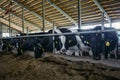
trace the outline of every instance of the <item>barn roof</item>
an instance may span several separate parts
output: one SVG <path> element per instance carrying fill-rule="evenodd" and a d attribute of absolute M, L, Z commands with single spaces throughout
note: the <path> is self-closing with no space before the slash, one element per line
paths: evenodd
<path fill-rule="evenodd" d="M 42 25 L 43 20 L 42 13 L 42 0 L 11 0 L 12 2 L 11 4 L 9 0 L 0 0 L 0 14 L 1 22 L 7 25 L 9 25 L 9 13 L 6 12 L 9 11 L 9 6 L 11 9 L 10 8 L 11 18 L 10 17 L 11 24 L 10 28 L 11 27 L 19 31 L 22 31 L 22 19 L 24 20 L 24 24 L 25 28 L 28 27 L 29 31 L 42 29 L 43 27 L 43 23 Z M 51 23 L 53 22 L 56 24 L 54 25 L 58 27 L 73 26 L 77 26 L 78 22 L 78 0 L 45 0 L 45 29 L 52 28 L 53 24 Z M 113 21 L 116 20 L 120 20 L 120 2 L 119 0 L 81 0 L 81 23 L 83 24 L 94 23 L 101 22 L 101 11 L 105 11 L 106 16 L 110 18 L 112 22 Z M 24 19 L 22 16 L 22 8 L 24 12 Z M 99 3 L 97 5 L 95 2 L 96 1 Z M 106 22 L 108 22 L 107 20 Z"/>

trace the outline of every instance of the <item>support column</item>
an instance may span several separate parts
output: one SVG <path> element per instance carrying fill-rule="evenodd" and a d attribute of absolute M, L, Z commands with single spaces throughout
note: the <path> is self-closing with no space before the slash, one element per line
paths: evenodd
<path fill-rule="evenodd" d="M 28 37 L 28 33 L 29 31 L 27 26 L 27 28 L 27 35 Z"/>
<path fill-rule="evenodd" d="M 53 53 L 55 53 L 55 45 L 54 41 L 55 37 L 53 35 Z M 53 22 L 53 32 L 52 32 L 54 35 L 54 31 L 55 27 L 54 29 L 55 25 L 54 27 L 54 20 Z"/>
<path fill-rule="evenodd" d="M 81 29 L 81 0 L 78 0 L 78 29 Z"/>
<path fill-rule="evenodd" d="M 104 16 L 104 12 L 102 12 L 102 16 L 101 23 L 102 27 L 101 29 L 103 32 L 104 28 L 104 23 L 105 21 Z"/>
<path fill-rule="evenodd" d="M 0 38 L 2 38 L 2 22 L 0 20 Z"/>
<path fill-rule="evenodd" d="M 22 31 L 24 34 L 24 8 L 22 6 Z"/>
<path fill-rule="evenodd" d="M 9 37 L 11 37 L 11 20 L 10 11 L 9 13 L 9 32 L 8 30 L 9 34 Z"/>
<path fill-rule="evenodd" d="M 45 32 L 45 7 L 44 6 L 45 0 L 42 0 L 42 11 L 43 23 L 43 32 Z"/>
<path fill-rule="evenodd" d="M 102 12 L 102 20 L 101 18 L 102 22 L 101 20 L 102 29 L 101 27 L 102 34 L 101 32 L 102 39 L 102 43 L 103 49 L 102 50 L 103 54 L 102 55 L 102 59 L 106 58 L 105 57 L 105 43 L 104 38 L 105 38 L 104 34 L 103 30 L 104 32 L 104 26 L 105 18 L 104 20 L 105 15 L 104 17 L 104 12 Z"/>
<path fill-rule="evenodd" d="M 112 27 L 112 23 L 110 18 L 109 23 L 111 28 Z"/>

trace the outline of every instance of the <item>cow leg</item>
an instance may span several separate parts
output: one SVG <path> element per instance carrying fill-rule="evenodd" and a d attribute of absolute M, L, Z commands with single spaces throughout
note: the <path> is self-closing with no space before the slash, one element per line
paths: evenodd
<path fill-rule="evenodd" d="M 98 52 L 96 48 L 94 47 L 92 51 L 93 51 L 93 59 L 98 60 L 102 59 L 101 58 L 100 54 L 98 54 Z"/>
<path fill-rule="evenodd" d="M 2 49 L 2 51 L 6 51 L 7 49 L 7 45 L 5 44 L 3 44 Z"/>
<path fill-rule="evenodd" d="M 79 52 L 80 56 L 83 56 L 83 51 L 80 50 Z"/>
<path fill-rule="evenodd" d="M 91 49 L 89 51 L 89 56 L 93 56 L 93 53 Z"/>
<path fill-rule="evenodd" d="M 24 50 L 19 46 L 17 49 L 16 57 L 17 56 L 22 55 L 24 52 Z"/>
<path fill-rule="evenodd" d="M 10 51 L 11 53 L 12 49 L 12 47 L 8 42 L 7 48 L 8 46 L 8 51 Z"/>
<path fill-rule="evenodd" d="M 105 50 L 104 54 L 104 58 L 107 59 L 108 59 L 108 54 L 109 52 L 107 47 L 105 47 L 105 48 L 104 52 Z"/>
<path fill-rule="evenodd" d="M 104 54 L 105 59 L 108 59 L 108 51 L 105 51 L 105 56 Z"/>

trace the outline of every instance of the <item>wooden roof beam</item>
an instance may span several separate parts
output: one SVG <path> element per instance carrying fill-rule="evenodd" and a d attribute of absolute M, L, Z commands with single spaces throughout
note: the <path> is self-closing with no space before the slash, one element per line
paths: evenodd
<path fill-rule="evenodd" d="M 74 19 L 73 19 L 65 12 L 54 3 L 50 1 L 52 0 L 47 0 L 51 5 L 59 11 L 65 16 L 67 17 L 65 18 L 67 18 L 72 22 L 74 23 L 77 28 L 78 24 Z"/>
<path fill-rule="evenodd" d="M 19 3 L 19 0 L 13 0 L 15 3 L 22 7 L 25 7 L 23 8 L 30 12 L 36 16 L 41 20 L 43 19 L 43 17 L 33 11 L 31 11 L 27 6 L 26 8 L 23 4 Z M 52 23 L 46 20 L 45 21 L 45 22 L 51 25 L 54 25 Z"/>
<path fill-rule="evenodd" d="M 21 32 L 22 31 L 22 27 L 21 27 L 16 24 L 12 22 L 11 23 L 11 28 L 15 29 L 16 30 Z M 9 21 L 7 19 L 0 17 L 2 23 L 7 24 L 5 25 L 9 26 Z"/>
<path fill-rule="evenodd" d="M 97 6 L 100 10 L 102 13 L 103 11 L 105 15 L 109 22 L 111 22 L 111 20 L 108 14 L 107 13 L 99 3 L 97 0 L 93 0 L 93 1 Z"/>
<path fill-rule="evenodd" d="M 35 26 L 37 28 L 41 28 L 35 24 L 34 24 L 29 21 L 24 19 L 25 22 L 30 24 L 31 25 Z M 20 18 L 22 21 L 22 18 L 13 13 L 10 13 L 16 17 Z M 5 12 L 6 10 L 4 8 L 0 7 L 0 9 L 4 10 Z"/>

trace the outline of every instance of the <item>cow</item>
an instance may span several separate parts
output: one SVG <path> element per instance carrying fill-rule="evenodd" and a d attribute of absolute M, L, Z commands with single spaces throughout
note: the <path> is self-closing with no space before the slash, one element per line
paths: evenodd
<path fill-rule="evenodd" d="M 9 38 L 5 38 L 1 40 L 1 51 L 11 51 L 11 48 L 10 43 L 11 39 Z"/>
<path fill-rule="evenodd" d="M 32 33 L 27 35 L 27 34 L 20 34 L 20 37 L 25 36 L 26 37 L 20 38 L 20 41 L 18 43 L 17 53 L 19 55 L 19 54 L 22 54 L 26 52 L 28 55 L 30 55 L 36 58 L 38 58 L 42 56 L 44 50 L 40 43 L 38 43 L 39 40 L 41 41 L 42 40 L 42 38 L 45 38 L 43 36 L 41 37 L 40 36 L 39 37 L 36 35 L 47 34 L 45 32 L 40 32 L 40 33 Z M 28 35 L 30 35 L 29 37 Z M 35 34 L 36 36 L 34 36 Z M 29 52 L 29 54 L 27 52 Z M 28 36 L 28 37 L 27 36 Z M 31 53 L 32 52 L 32 53 Z"/>
<path fill-rule="evenodd" d="M 101 60 L 101 53 L 105 52 L 104 53 L 104 58 L 107 59 L 108 57 L 108 53 L 116 48 L 116 47 L 118 43 L 118 37 L 116 31 L 110 31 L 110 32 L 96 33 L 87 33 L 89 34 L 85 33 L 87 34 L 82 34 L 81 36 L 84 43 L 86 43 L 86 45 L 90 46 L 92 50 L 93 54 L 93 59 L 99 60 L 100 58 Z M 92 31 L 101 30 L 102 26 L 96 26 L 95 28 L 91 29 Z M 114 28 L 110 28 L 104 27 L 105 30 L 110 30 L 108 29 L 116 30 Z M 102 36 L 104 33 L 104 38 L 102 38 Z"/>
<path fill-rule="evenodd" d="M 79 35 L 72 34 L 70 35 L 59 35 L 55 36 L 54 42 L 55 44 L 55 52 L 60 53 L 66 54 L 67 55 L 71 55 L 75 54 L 75 56 L 77 56 L 81 55 L 82 57 L 82 51 L 89 51 L 89 47 L 84 45 Z M 66 33 L 70 33 L 77 32 L 77 30 L 71 30 L 66 28 L 62 28 L 58 29 L 57 28 L 53 31 L 57 34 Z M 52 30 L 48 31 L 52 33 Z"/>
<path fill-rule="evenodd" d="M 26 35 L 28 34 L 22 33 L 21 32 L 20 36 L 17 36 L 13 38 L 3 38 L 1 41 L 1 49 L 4 51 L 5 50 L 14 52 L 16 56 L 23 55 L 21 54 L 25 54 L 27 53 L 28 55 L 34 56 L 36 58 L 41 57 L 41 56 L 43 52 L 43 50 L 41 46 L 37 45 L 38 44 L 37 41 L 38 39 L 42 39 L 44 37 L 37 37 L 35 36 L 34 38 L 34 35 L 38 35 L 45 34 L 44 32 L 39 32 L 41 33 L 32 33 L 27 35 L 31 35 L 31 37 L 29 36 Z M 29 54 L 27 52 L 31 53 Z"/>

